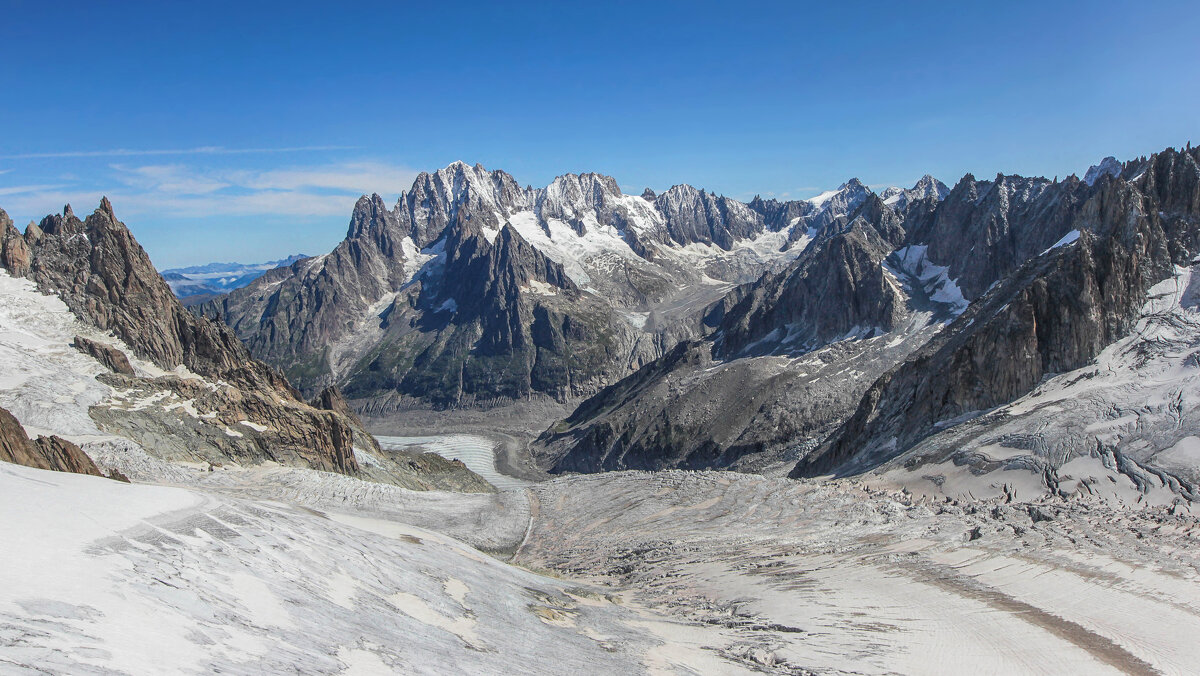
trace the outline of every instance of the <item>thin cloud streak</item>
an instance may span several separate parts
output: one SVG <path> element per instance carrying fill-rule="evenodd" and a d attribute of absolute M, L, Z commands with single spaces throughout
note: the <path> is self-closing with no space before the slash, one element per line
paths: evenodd
<path fill-rule="evenodd" d="M 47 214 L 60 213 L 63 205 L 70 204 L 81 217 L 94 209 L 104 194 L 111 200 L 119 218 L 136 220 L 131 226 L 142 226 L 146 219 L 179 218 L 193 219 L 198 218 L 260 216 L 306 218 L 329 218 L 340 224 L 343 218 L 348 221 L 357 197 L 350 195 L 317 195 L 299 192 L 269 192 L 241 195 L 197 196 L 168 196 L 160 194 L 113 191 L 77 190 L 14 195 L 0 206 L 10 213 L 38 221 Z"/>
<path fill-rule="evenodd" d="M 41 184 L 39 185 L 30 185 L 18 186 L 0 187 L 0 196 L 17 195 L 28 193 L 36 193 L 54 190 L 64 187 L 62 184 Z"/>
<path fill-rule="evenodd" d="M 185 149 L 116 149 L 92 151 L 72 151 L 37 153 L 28 153 L 0 156 L 0 160 L 12 160 L 58 158 L 117 157 L 171 155 L 218 155 L 263 154 L 347 150 L 356 150 L 358 146 L 306 146 L 275 148 L 227 148 L 219 146 L 205 146 Z"/>
<path fill-rule="evenodd" d="M 418 172 L 409 168 L 382 162 L 360 161 L 273 169 L 261 171 L 209 169 L 179 164 L 139 165 L 108 164 L 111 174 L 103 187 L 63 184 L 26 185 L 0 188 L 0 204 L 15 217 L 39 219 L 47 213 L 55 213 L 66 203 L 94 207 L 102 193 L 106 193 L 120 214 L 151 222 L 174 218 L 271 217 L 283 216 L 301 219 L 327 219 L 339 225 L 348 218 L 359 195 L 375 192 L 393 197 L 410 186 Z"/>

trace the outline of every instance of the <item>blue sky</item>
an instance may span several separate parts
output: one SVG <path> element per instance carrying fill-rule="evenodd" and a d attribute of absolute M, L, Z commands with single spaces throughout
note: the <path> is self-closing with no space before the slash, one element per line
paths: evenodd
<path fill-rule="evenodd" d="M 21 225 L 71 202 L 82 215 L 105 193 L 160 267 L 224 260 L 254 261 L 328 250 L 343 237 L 354 198 L 375 191 L 392 202 L 416 174 L 460 159 L 506 170 L 524 184 L 543 185 L 562 172 L 596 171 L 612 175 L 629 191 L 687 183 L 744 199 L 759 194 L 803 199 L 857 176 L 870 185 L 910 184 L 927 171 L 952 184 L 966 171 L 989 177 L 998 172 L 1066 176 L 1110 154 L 1125 158 L 1200 139 L 1200 14 L 1194 2 L 812 3 L 341 3 L 86 3 L 0 0 L 4 20 L 0 41 L 0 205 Z"/>

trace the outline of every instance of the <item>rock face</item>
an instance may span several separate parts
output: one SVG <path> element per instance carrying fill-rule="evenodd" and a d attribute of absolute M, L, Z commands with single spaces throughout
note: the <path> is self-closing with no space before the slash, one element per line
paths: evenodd
<path fill-rule="evenodd" d="M 30 263 L 30 252 L 25 240 L 14 226 L 12 220 L 4 211 L 0 209 L 0 236 L 0 265 L 13 272 L 14 275 L 23 275 L 28 271 Z"/>
<path fill-rule="evenodd" d="M 35 440 L 30 440 L 16 418 L 4 408 L 0 408 L 0 461 L 18 464 L 40 469 L 104 476 L 91 459 L 76 445 L 57 436 L 39 437 Z"/>
<path fill-rule="evenodd" d="M 941 202 L 919 201 L 911 204 L 905 215 L 904 224 L 909 244 L 927 246 L 928 259 L 948 268 L 947 276 L 955 280 L 965 299 L 971 301 L 979 297 L 991 284 L 1012 272 L 1023 262 L 1051 246 L 1069 231 L 1075 214 L 1092 192 L 1088 185 L 1072 177 L 1065 181 L 1054 183 L 1045 179 L 998 175 L 993 181 L 979 181 L 969 174 L 961 179 Z"/>
<path fill-rule="evenodd" d="M 506 402 L 542 397 L 563 402 L 590 395 L 685 340 L 699 338 L 713 326 L 705 323 L 706 310 L 738 284 L 748 283 L 796 258 L 821 229 L 830 228 L 867 201 L 871 191 L 855 180 L 823 196 L 821 204 L 757 200 L 745 203 L 680 184 L 660 194 L 623 195 L 614 178 L 597 174 L 562 175 L 544 188 L 522 188 L 507 173 L 456 163 L 437 172 L 421 174 L 390 210 L 378 196 L 363 197 L 355 208 L 346 237 L 330 254 L 292 264 L 197 310 L 228 323 L 256 356 L 282 368 L 301 390 L 311 395 L 335 383 L 358 408 L 381 416 L 409 406 L 486 408 Z"/>
<path fill-rule="evenodd" d="M 77 317 L 103 331 L 111 331 L 141 357 L 170 372 L 182 368 L 218 385 L 211 387 L 196 377 L 138 378 L 121 351 L 78 338 L 75 344 L 116 372 L 111 376 L 122 390 L 157 397 L 176 395 L 183 401 L 202 402 L 203 415 L 211 415 L 227 422 L 226 433 L 195 433 L 199 428 L 175 418 L 156 417 L 148 408 L 111 403 L 95 407 L 92 416 L 145 445 L 164 449 L 165 454 L 190 452 L 189 458 L 213 462 L 270 460 L 353 474 L 359 469 L 352 449 L 352 422 L 338 413 L 316 410 L 303 402 L 280 373 L 253 359 L 231 331 L 218 323 L 194 316 L 182 307 L 125 226 L 117 220 L 106 198 L 95 212 L 81 222 L 68 206 L 62 215 L 50 215 L 19 238 L 7 237 L 0 261 L 29 261 L 7 268 L 12 275 L 30 277 L 44 293 L 58 294 Z"/>

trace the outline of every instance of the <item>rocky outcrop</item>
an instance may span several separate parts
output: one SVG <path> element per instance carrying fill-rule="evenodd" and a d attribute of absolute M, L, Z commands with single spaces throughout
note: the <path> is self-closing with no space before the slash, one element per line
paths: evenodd
<path fill-rule="evenodd" d="M 9 462 L 39 469 L 86 474 L 96 476 L 105 476 L 88 456 L 78 446 L 58 436 L 39 437 L 35 440 L 29 439 L 20 423 L 8 410 L 0 407 L 0 461 Z"/>
<path fill-rule="evenodd" d="M 131 376 L 135 375 L 134 370 L 127 357 L 122 351 L 114 347 L 76 335 L 73 341 L 73 346 L 80 351 L 94 358 L 110 370 L 116 373 Z"/>
<path fill-rule="evenodd" d="M 171 376 L 140 378 L 103 373 L 101 380 L 118 391 L 121 395 L 92 407 L 90 412 L 101 428 L 130 438 L 167 460 L 209 463 L 215 465 L 260 463 L 265 461 L 355 475 L 359 469 L 353 449 L 355 432 L 349 419 L 335 412 L 317 410 L 297 400 L 284 400 L 271 392 L 210 384 L 196 379 Z M 184 415 L 163 415 L 163 408 L 138 405 L 147 400 L 182 409 Z"/>
<path fill-rule="evenodd" d="M 196 433 L 204 419 L 185 420 L 143 407 L 125 407 L 112 403 L 95 407 L 93 414 L 101 424 L 169 454 L 218 461 L 253 462 L 265 459 L 348 473 L 358 470 L 352 447 L 352 422 L 340 414 L 316 410 L 302 401 L 279 372 L 253 359 L 228 327 L 193 315 L 182 307 L 127 228 L 117 220 L 108 199 L 103 199 L 98 209 L 81 222 L 68 206 L 61 215 L 46 216 L 39 226 L 30 226 L 21 240 L 29 252 L 29 268 L 9 267 L 9 273 L 31 278 L 41 291 L 58 295 L 79 319 L 103 331 L 110 331 L 139 356 L 168 371 L 187 369 L 189 377 L 137 378 L 122 352 L 78 337 L 75 344 L 113 371 L 123 391 L 162 396 L 172 393 L 183 401 L 200 400 L 224 425 L 208 424 L 204 433 Z M 4 251 L 18 248 L 9 241 Z"/>
<path fill-rule="evenodd" d="M 325 389 L 314 399 L 309 404 L 317 409 L 331 411 L 338 413 L 352 420 L 357 420 L 357 416 L 349 407 L 345 399 L 339 389 L 335 385 Z"/>
<path fill-rule="evenodd" d="M 366 449 L 374 455 L 380 455 L 384 452 L 373 435 L 367 432 L 365 426 L 359 417 L 350 407 L 339 389 L 335 386 L 330 386 L 321 392 L 315 399 L 310 402 L 311 406 L 319 410 L 330 411 L 341 416 L 350 422 L 353 435 L 353 442 L 356 447 Z"/>
<path fill-rule="evenodd" d="M 46 461 L 49 469 L 60 471 L 101 476 L 106 476 L 99 470 L 91 459 L 75 444 L 56 435 L 40 436 L 32 442 L 38 456 Z M 114 474 L 109 477 L 116 479 L 121 475 Z"/>

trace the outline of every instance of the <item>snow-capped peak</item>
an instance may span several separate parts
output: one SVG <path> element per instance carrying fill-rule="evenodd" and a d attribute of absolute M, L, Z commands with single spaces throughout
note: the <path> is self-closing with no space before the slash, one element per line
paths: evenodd
<path fill-rule="evenodd" d="M 1120 162 L 1112 156 L 1107 156 L 1099 164 L 1091 166 L 1085 174 L 1083 181 L 1090 186 L 1092 185 L 1104 175 L 1119 176 L 1123 168 Z"/>
<path fill-rule="evenodd" d="M 848 211 L 851 206 L 855 206 L 872 191 L 857 178 L 851 178 L 836 189 L 823 192 L 805 201 L 812 205 L 816 211 L 826 210 L 832 208 L 842 212 Z"/>
<path fill-rule="evenodd" d="M 842 193 L 847 189 L 849 183 L 843 183 L 837 189 L 825 191 L 807 200 L 805 200 L 817 208 L 821 207 L 830 200 Z"/>
<path fill-rule="evenodd" d="M 944 199 L 949 194 L 950 190 L 946 185 L 929 174 L 925 174 L 917 181 L 911 189 L 904 189 L 897 187 L 888 187 L 881 195 L 885 204 L 900 209 L 904 208 L 907 204 L 915 200 L 933 197 L 940 201 Z"/>

